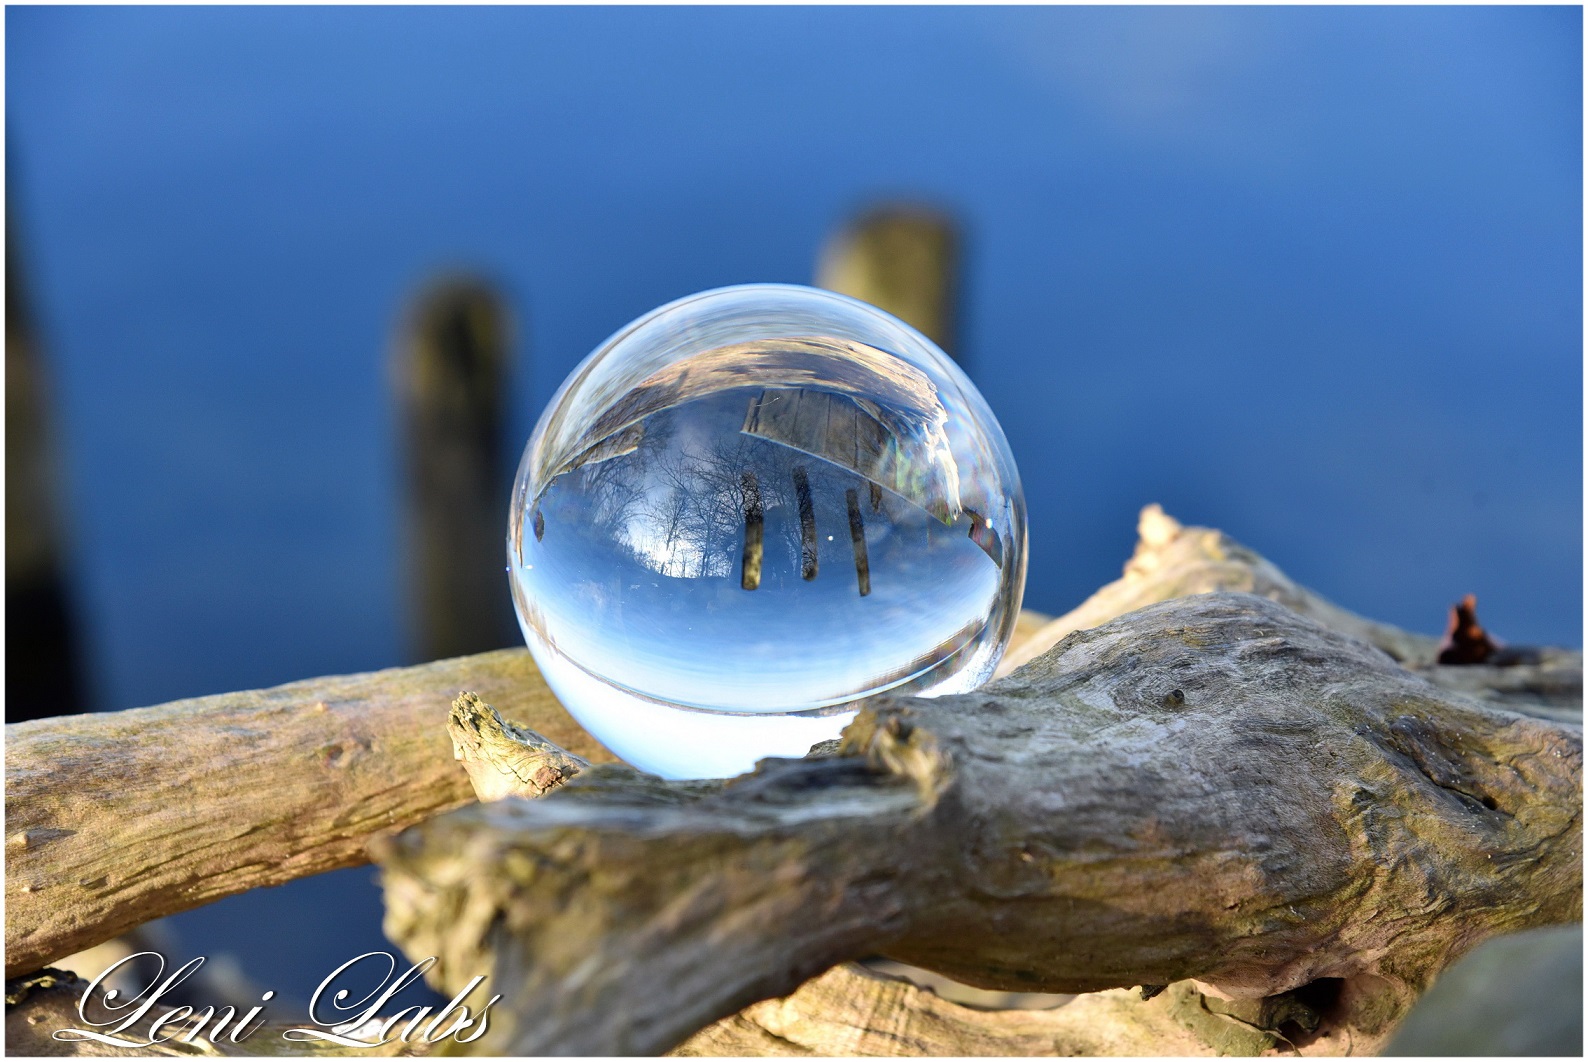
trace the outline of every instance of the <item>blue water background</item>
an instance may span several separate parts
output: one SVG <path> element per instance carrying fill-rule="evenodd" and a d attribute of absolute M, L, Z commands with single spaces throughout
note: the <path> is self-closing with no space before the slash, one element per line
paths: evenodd
<path fill-rule="evenodd" d="M 744 281 L 810 282 L 818 246 L 851 212 L 888 196 L 917 198 L 954 211 L 968 233 L 962 358 L 1004 426 L 1023 474 L 1032 519 L 1028 606 L 1061 613 L 1120 572 L 1142 504 L 1227 530 L 1342 606 L 1435 634 L 1451 601 L 1475 591 L 1488 628 L 1513 642 L 1582 643 L 1582 14 L 1575 8 L 10 8 L 6 11 L 7 131 L 13 202 L 54 379 L 72 525 L 74 573 L 99 707 L 110 709 L 406 662 L 397 555 L 398 479 L 387 355 L 404 300 L 441 267 L 475 268 L 501 284 L 520 319 L 512 424 L 521 439 L 569 368 L 635 315 L 687 292 Z M 367 869 L 221 903 L 174 922 L 204 948 L 232 942 L 256 978 L 283 992 L 352 955 L 347 934 L 380 943 Z"/>

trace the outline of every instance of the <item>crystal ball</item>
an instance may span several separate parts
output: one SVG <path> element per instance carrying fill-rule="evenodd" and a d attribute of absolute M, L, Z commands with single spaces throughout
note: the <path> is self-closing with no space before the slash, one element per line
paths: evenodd
<path fill-rule="evenodd" d="M 749 770 L 763 756 L 803 756 L 813 744 L 839 735 L 865 697 L 880 694 L 938 695 L 968 691 L 990 678 L 1010 638 L 1020 608 L 1026 561 L 1026 514 L 1017 470 L 1000 425 L 965 374 L 921 332 L 867 304 L 835 293 L 793 285 L 757 284 L 706 291 L 655 309 L 612 335 L 572 372 L 541 417 L 524 451 L 512 496 L 507 544 L 509 579 L 518 618 L 535 661 L 560 702 L 602 744 L 634 767 L 669 778 L 729 777 Z"/>

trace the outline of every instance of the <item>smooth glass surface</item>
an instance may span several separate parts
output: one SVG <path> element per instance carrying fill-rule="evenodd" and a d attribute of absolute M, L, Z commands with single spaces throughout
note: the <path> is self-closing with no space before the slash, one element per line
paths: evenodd
<path fill-rule="evenodd" d="M 1018 615 L 1025 565 L 1025 512 L 1017 473 L 1000 428 L 975 389 L 941 351 L 904 323 L 854 299 L 795 285 L 749 285 L 704 293 L 664 306 L 617 333 L 575 370 L 544 414 L 523 454 L 507 534 L 510 583 L 525 639 L 555 693 L 590 733 L 634 766 L 673 778 L 740 774 L 766 755 L 802 756 L 817 741 L 836 736 L 862 697 L 889 691 L 931 695 L 972 689 L 991 676 Z"/>

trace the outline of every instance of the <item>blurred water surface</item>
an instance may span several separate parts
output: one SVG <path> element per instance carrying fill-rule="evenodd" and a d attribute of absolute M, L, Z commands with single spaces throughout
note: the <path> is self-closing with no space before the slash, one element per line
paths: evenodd
<path fill-rule="evenodd" d="M 1142 503 L 1227 530 L 1337 602 L 1373 617 L 1434 633 L 1460 593 L 1477 592 L 1485 626 L 1508 640 L 1580 644 L 1582 611 L 1581 24 L 1578 8 L 17 8 L 7 9 L 7 121 L 13 196 L 60 408 L 77 584 L 100 706 L 110 709 L 404 662 L 396 535 L 398 477 L 386 356 L 404 300 L 440 267 L 481 268 L 504 289 L 522 323 L 512 421 L 520 439 L 571 367 L 610 332 L 649 308 L 695 290 L 748 281 L 809 282 L 822 239 L 857 208 L 897 195 L 949 209 L 967 233 L 961 357 L 1004 426 L 1025 480 L 1032 527 L 1027 605 L 1058 613 L 1119 573 Z M 294 969 L 330 967 L 355 953 L 323 931 L 340 920 L 335 880 L 369 893 L 366 870 L 205 908 L 176 921 L 199 940 L 285 919 L 296 953 L 278 960 L 259 949 L 252 973 L 284 993 Z"/>

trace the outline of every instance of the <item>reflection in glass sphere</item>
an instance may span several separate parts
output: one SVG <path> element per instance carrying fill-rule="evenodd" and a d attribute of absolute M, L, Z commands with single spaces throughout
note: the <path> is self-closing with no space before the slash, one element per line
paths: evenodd
<path fill-rule="evenodd" d="M 1025 578 L 1025 510 L 1018 475 L 1004 436 L 981 396 L 958 368 L 921 333 L 867 304 L 825 291 L 789 285 L 746 285 L 693 295 L 653 311 L 614 335 L 578 367 L 555 396 L 527 445 L 515 483 L 508 534 L 509 575 L 518 617 L 535 660 L 562 704 L 602 743 L 632 765 L 668 777 L 725 777 L 748 771 L 762 756 L 803 756 L 814 743 L 837 736 L 863 697 L 879 693 L 943 694 L 968 690 L 989 679 L 1014 628 Z"/>

